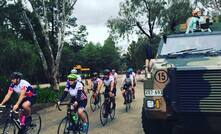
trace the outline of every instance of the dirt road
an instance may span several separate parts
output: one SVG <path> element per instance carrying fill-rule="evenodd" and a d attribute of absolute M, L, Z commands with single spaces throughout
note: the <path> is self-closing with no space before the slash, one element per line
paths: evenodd
<path fill-rule="evenodd" d="M 99 115 L 100 110 L 93 112 L 91 112 L 89 104 L 87 106 L 87 111 L 89 115 L 90 124 L 89 133 L 90 134 L 144 134 L 141 123 L 141 112 L 143 93 L 143 86 L 141 82 L 137 82 L 136 94 L 136 98 L 134 102 L 133 100 L 132 106 L 128 113 L 125 112 L 125 107 L 123 104 L 123 99 L 119 90 L 119 85 L 122 81 L 122 77 L 121 76 L 118 80 L 118 88 L 116 100 L 117 107 L 116 110 L 116 115 L 114 120 L 113 121 L 109 121 L 106 126 L 103 127 L 100 122 Z M 41 133 L 44 134 L 56 134 L 57 128 L 59 123 L 64 116 L 65 114 L 65 106 L 64 108 L 63 106 L 64 110 L 61 112 L 55 109 L 55 107 L 51 107 L 38 112 L 41 114 L 43 126 L 42 127 Z"/>

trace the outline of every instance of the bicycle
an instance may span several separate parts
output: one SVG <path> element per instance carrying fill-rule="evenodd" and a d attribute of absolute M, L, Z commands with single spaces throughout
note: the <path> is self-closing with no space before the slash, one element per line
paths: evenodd
<path fill-rule="evenodd" d="M 41 129 L 41 119 L 40 115 L 36 113 L 32 113 L 31 116 L 32 120 L 29 122 L 25 122 L 25 124 L 23 127 L 21 124 L 22 121 L 19 120 L 24 116 L 24 111 L 23 109 L 19 109 L 18 112 L 12 110 L 13 106 L 11 105 L 7 105 L 9 106 L 0 106 L 0 108 L 4 108 L 7 110 L 5 111 L 0 111 L 1 112 L 6 112 L 7 117 L 5 122 L 4 125 L 2 134 L 35 134 L 39 134 Z M 24 118 L 26 118 L 25 116 Z"/>
<path fill-rule="evenodd" d="M 131 107 L 132 99 L 132 91 L 129 89 L 125 89 L 125 111 L 128 112 L 128 111 Z"/>
<path fill-rule="evenodd" d="M 92 112 L 96 111 L 99 107 L 100 109 L 101 103 L 101 93 L 99 93 L 93 92 L 93 93 L 90 98 L 90 105 Z"/>
<path fill-rule="evenodd" d="M 67 115 L 63 118 L 59 124 L 57 132 L 57 134 L 70 134 L 72 133 L 77 134 L 75 133 L 83 134 L 87 134 L 88 132 L 88 128 L 84 133 L 83 130 L 83 125 L 84 121 L 79 117 L 77 112 L 78 108 L 76 106 L 73 110 L 72 105 L 71 103 L 63 103 L 59 105 L 66 105 L 67 107 Z M 84 109 L 84 117 L 88 118 L 87 119 L 87 125 L 89 129 L 89 120 L 87 112 Z M 59 106 L 58 104 L 57 107 L 60 112 L 61 111 L 62 111 L 60 107 Z"/>
<path fill-rule="evenodd" d="M 116 106 L 114 106 L 113 99 L 115 98 L 110 97 L 108 94 L 104 93 L 104 96 L 109 96 L 106 98 L 105 99 L 101 107 L 100 112 L 100 120 L 102 125 L 105 126 L 107 124 L 108 118 L 110 115 L 110 119 L 113 120 L 115 116 L 115 110 Z"/>

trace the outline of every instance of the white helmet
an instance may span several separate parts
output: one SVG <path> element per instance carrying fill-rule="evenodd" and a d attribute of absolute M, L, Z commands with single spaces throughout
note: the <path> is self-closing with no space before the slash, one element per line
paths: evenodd
<path fill-rule="evenodd" d="M 77 70 L 76 69 L 72 69 L 71 72 L 71 74 L 77 74 Z"/>

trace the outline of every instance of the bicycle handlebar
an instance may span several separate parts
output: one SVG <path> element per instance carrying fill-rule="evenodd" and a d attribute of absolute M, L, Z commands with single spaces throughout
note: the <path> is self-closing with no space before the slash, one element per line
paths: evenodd
<path fill-rule="evenodd" d="M 57 102 L 56 107 L 59 111 L 61 111 L 63 110 L 59 107 L 62 105 L 70 105 L 70 103 L 62 103 L 58 105 L 58 104 Z"/>

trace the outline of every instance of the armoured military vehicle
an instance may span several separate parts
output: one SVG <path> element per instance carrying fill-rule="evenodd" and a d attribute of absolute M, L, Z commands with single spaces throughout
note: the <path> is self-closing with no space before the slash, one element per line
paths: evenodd
<path fill-rule="evenodd" d="M 188 134 L 192 132 L 196 134 L 206 133 L 207 134 L 221 133 L 221 32 L 195 32 L 197 33 L 169 35 L 162 37 L 158 50 L 156 58 L 151 60 L 151 62 L 146 62 L 146 67 L 150 67 L 150 72 L 147 72 L 144 82 L 144 95 L 142 111 L 142 122 L 143 128 L 146 134 L 162 134 L 183 133 Z"/>

